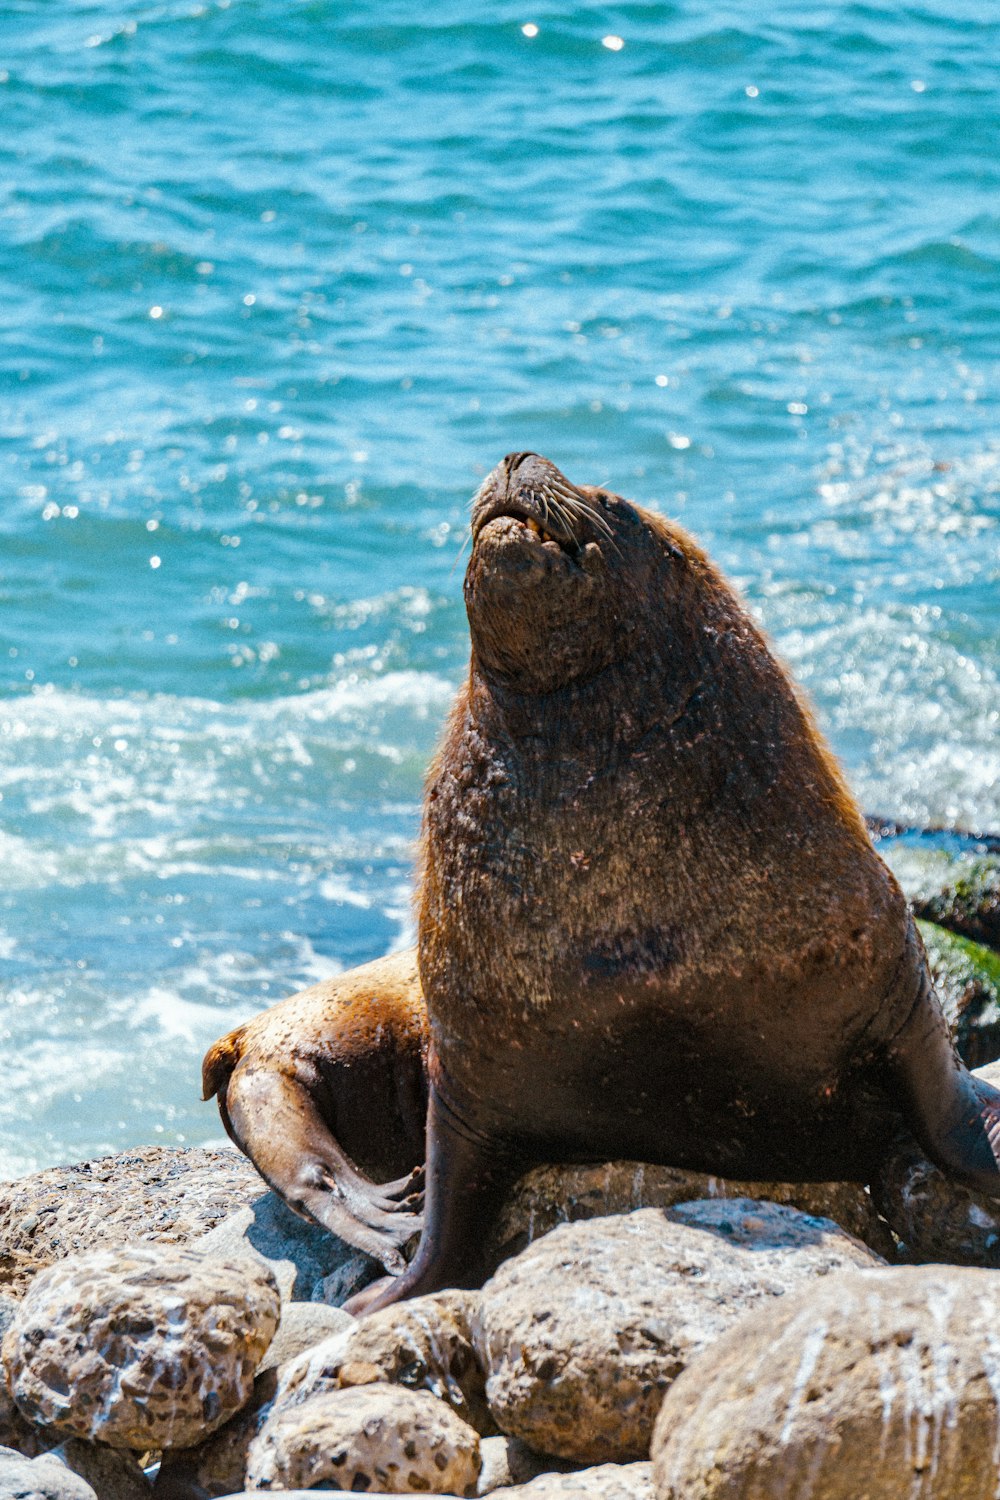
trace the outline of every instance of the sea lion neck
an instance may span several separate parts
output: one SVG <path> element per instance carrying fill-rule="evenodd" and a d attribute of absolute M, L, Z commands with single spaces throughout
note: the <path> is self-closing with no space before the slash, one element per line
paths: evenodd
<path fill-rule="evenodd" d="M 505 745 L 520 760 L 544 759 L 554 763 L 571 759 L 579 765 L 605 770 L 661 724 L 671 721 L 682 711 L 691 694 L 687 681 L 676 683 L 676 704 L 664 715 L 664 671 L 661 663 L 647 652 L 639 651 L 614 660 L 591 676 L 570 681 L 547 692 L 523 691 L 479 663 L 474 652 L 470 664 L 467 702 L 469 717 L 477 737 L 496 745 Z"/>

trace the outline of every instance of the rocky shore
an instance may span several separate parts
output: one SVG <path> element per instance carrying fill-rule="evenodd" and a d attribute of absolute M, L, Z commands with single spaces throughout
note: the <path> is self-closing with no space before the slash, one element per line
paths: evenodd
<path fill-rule="evenodd" d="M 481 1290 L 439 1292 L 355 1321 L 339 1305 L 378 1273 L 376 1264 L 290 1213 L 235 1151 L 148 1148 L 0 1185 L 0 1500 L 193 1500 L 270 1491 L 525 1497 L 641 1497 L 645 1500 L 895 1499 L 980 1500 L 1000 1487 L 1000 1204 L 949 1183 L 902 1137 L 871 1186 L 738 1182 L 633 1163 L 537 1170 L 519 1183 L 491 1237 L 493 1274 Z M 996 956 L 997 862 L 985 859 L 946 884 L 924 864 L 910 879 L 940 990 L 963 1055 L 1000 1084 L 1000 957 Z"/>

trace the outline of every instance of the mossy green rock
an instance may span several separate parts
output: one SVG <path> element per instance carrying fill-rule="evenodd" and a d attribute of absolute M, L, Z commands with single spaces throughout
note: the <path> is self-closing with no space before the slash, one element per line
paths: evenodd
<path fill-rule="evenodd" d="M 930 970 L 947 1019 L 961 1056 L 968 1066 L 976 1068 L 1000 1058 L 1000 955 L 988 948 L 928 921 L 917 921 L 927 952 Z"/>
<path fill-rule="evenodd" d="M 888 841 L 879 844 L 879 852 L 893 870 L 917 916 L 954 931 L 978 943 L 1000 950 L 1000 854 L 973 852 L 954 853 L 938 845 Z"/>

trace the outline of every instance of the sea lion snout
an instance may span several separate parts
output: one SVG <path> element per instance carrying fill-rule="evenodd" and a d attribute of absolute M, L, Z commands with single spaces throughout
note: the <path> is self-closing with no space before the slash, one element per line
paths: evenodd
<path fill-rule="evenodd" d="M 508 539 L 546 548 L 554 558 L 561 552 L 573 561 L 580 561 L 588 545 L 610 536 L 611 530 L 597 503 L 572 484 L 551 461 L 535 453 L 508 454 L 489 474 L 473 500 L 472 529 L 474 544 L 488 525 L 501 518 L 514 520 L 519 526 L 504 529 Z"/>

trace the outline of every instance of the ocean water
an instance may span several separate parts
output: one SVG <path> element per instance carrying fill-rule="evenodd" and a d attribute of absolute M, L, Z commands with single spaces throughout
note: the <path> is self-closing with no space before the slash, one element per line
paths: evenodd
<path fill-rule="evenodd" d="M 538 449 L 578 481 L 603 483 L 681 519 L 728 569 L 809 692 L 866 808 L 912 822 L 1000 826 L 1000 139 L 997 70 L 1000 24 L 982 4 L 583 3 L 444 0 L 425 11 L 401 0 L 0 0 L 0 973 L 0 1177 L 137 1143 L 218 1141 L 215 1107 L 198 1102 L 199 1057 L 216 1035 L 295 988 L 413 940 L 409 879 L 423 770 L 467 654 L 461 582 L 468 496 L 505 451 Z"/>

